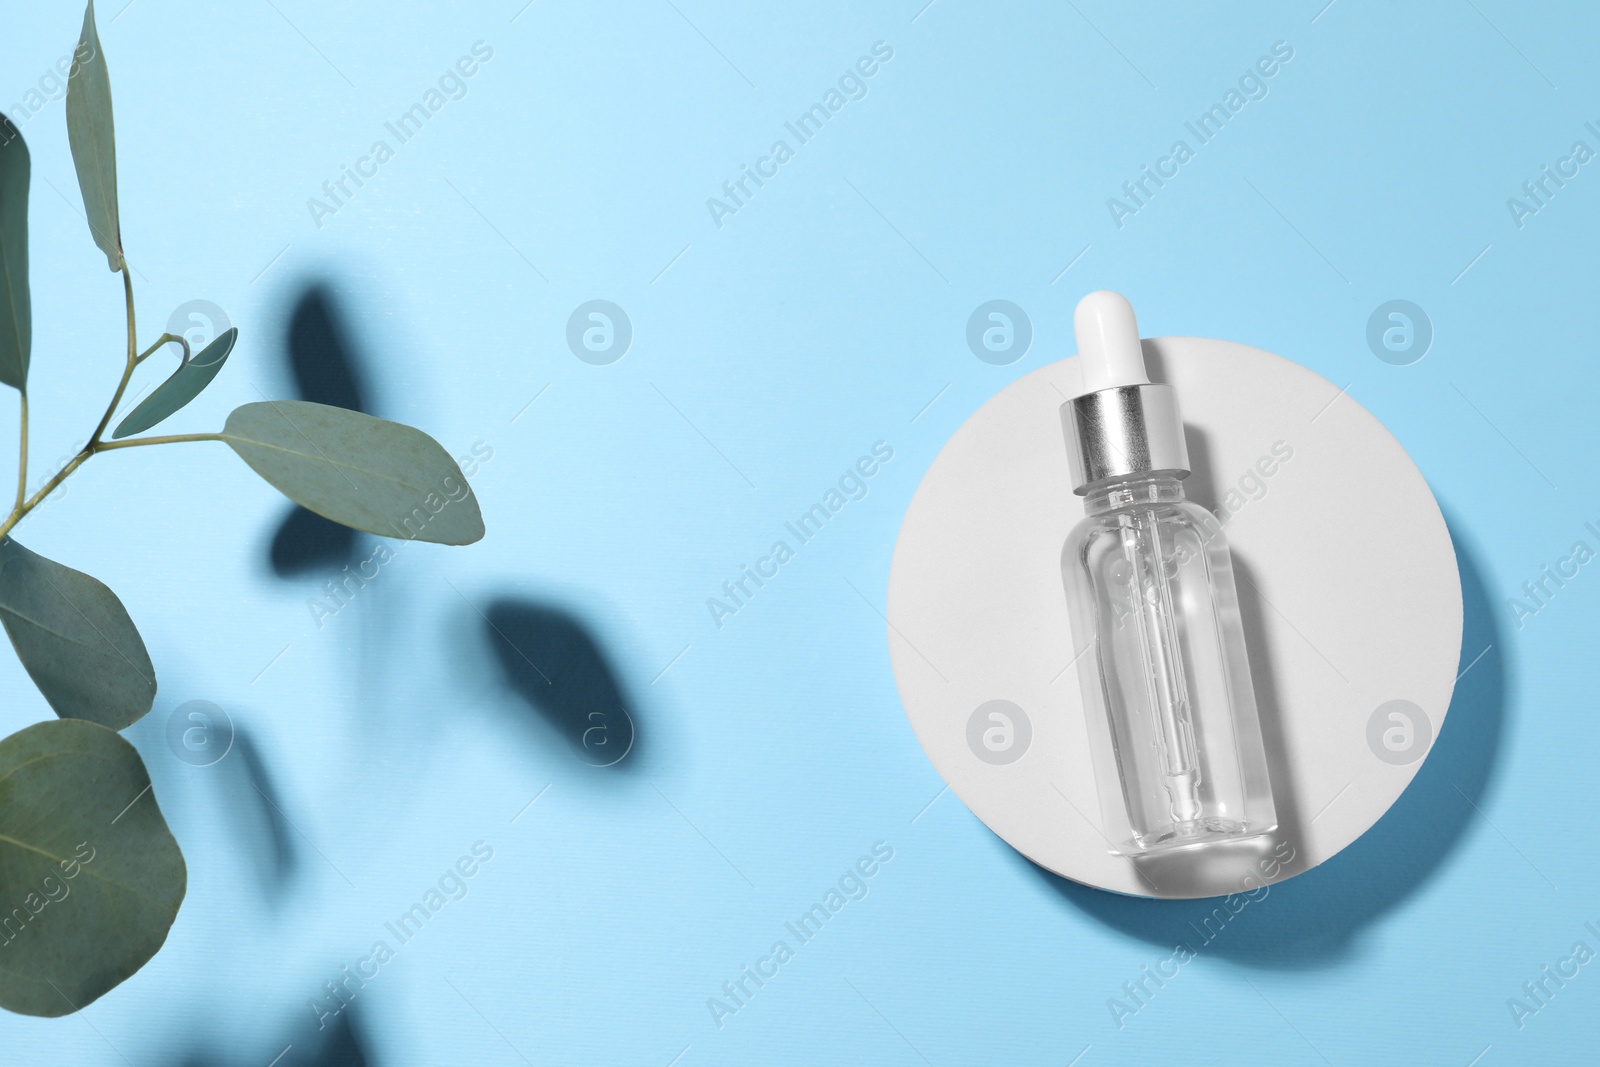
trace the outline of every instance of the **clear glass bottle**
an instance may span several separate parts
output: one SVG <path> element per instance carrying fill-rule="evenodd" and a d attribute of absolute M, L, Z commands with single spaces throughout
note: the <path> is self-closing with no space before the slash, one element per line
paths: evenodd
<path fill-rule="evenodd" d="M 1185 497 L 1181 479 L 1190 472 L 1175 395 L 1170 386 L 1148 383 L 1131 306 L 1115 293 L 1086 296 L 1075 316 L 1087 392 L 1062 406 L 1076 491 L 1085 498 L 1085 516 L 1065 541 L 1062 565 L 1076 647 L 1084 652 L 1078 668 L 1106 837 L 1119 854 L 1138 855 L 1253 837 L 1277 828 L 1229 549 L 1219 520 Z"/>

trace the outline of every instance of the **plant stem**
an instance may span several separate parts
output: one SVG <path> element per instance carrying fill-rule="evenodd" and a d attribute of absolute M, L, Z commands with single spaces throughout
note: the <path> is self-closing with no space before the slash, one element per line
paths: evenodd
<path fill-rule="evenodd" d="M 190 346 L 184 337 L 165 332 L 161 337 L 144 352 L 136 356 L 136 362 L 141 363 L 166 344 L 170 342 L 176 342 L 181 344 L 183 348 L 182 362 L 188 362 L 192 355 Z"/>
<path fill-rule="evenodd" d="M 6 536 L 17 523 L 34 509 L 69 476 L 95 454 L 107 451 L 143 446 L 195 441 L 224 440 L 223 434 L 215 433 L 196 433 L 142 438 L 115 442 L 99 442 L 80 451 L 55 475 L 30 497 L 18 504 L 0 525 L 0 538 Z"/>
<path fill-rule="evenodd" d="M 121 272 L 124 284 L 128 339 L 127 358 L 122 376 L 110 403 L 84 449 L 84 457 L 91 453 L 98 443 L 115 411 L 139 362 L 137 351 L 134 299 L 130 272 L 124 260 Z"/>
<path fill-rule="evenodd" d="M 97 453 L 116 449 L 185 441 L 220 440 L 222 435 L 210 433 L 159 436 L 116 442 L 103 442 L 101 438 L 125 392 L 133 372 L 141 361 L 170 340 L 183 343 L 186 359 L 190 348 L 183 338 L 167 334 L 141 356 L 137 351 L 134 301 L 130 273 L 124 260 L 122 268 L 127 319 L 128 345 L 125 367 L 115 392 L 105 412 L 87 443 L 31 497 L 25 497 L 27 464 L 28 410 L 26 392 L 21 392 L 21 438 L 18 491 L 15 506 L 0 524 L 0 538 L 4 538 L 17 524 L 76 470 Z"/>
<path fill-rule="evenodd" d="M 19 390 L 20 404 L 20 423 L 19 468 L 15 508 L 20 510 L 25 498 L 28 465 L 29 419 L 28 399 L 25 388 Z"/>
<path fill-rule="evenodd" d="M 76 455 L 66 465 L 31 497 L 24 502 L 16 506 L 0 526 L 0 539 L 8 534 L 12 528 L 44 498 L 58 486 L 74 471 L 93 454 L 85 449 Z"/>
<path fill-rule="evenodd" d="M 101 442 L 94 447 L 94 452 L 99 452 L 143 446 L 196 441 L 224 440 L 223 435 L 218 433 L 193 433 L 139 438 L 123 441 Z"/>

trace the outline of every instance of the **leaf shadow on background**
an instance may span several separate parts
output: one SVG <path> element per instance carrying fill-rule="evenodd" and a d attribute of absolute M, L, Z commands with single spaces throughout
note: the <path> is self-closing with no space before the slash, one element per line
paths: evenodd
<path fill-rule="evenodd" d="M 184 832 L 200 834 L 192 820 L 200 813 L 212 813 L 220 824 L 216 830 L 228 842 L 228 852 L 240 856 L 247 872 L 253 873 L 265 903 L 276 908 L 290 898 L 290 883 L 303 866 L 302 840 L 285 812 L 291 809 L 262 750 L 243 720 L 243 708 L 232 708 L 226 738 L 216 744 L 228 746 L 215 761 L 193 763 L 184 757 L 182 737 L 174 734 L 196 719 L 175 728 L 172 723 L 188 705 L 182 702 L 172 711 L 149 715 L 128 731 L 148 766 L 158 797 L 175 797 L 174 818 L 188 822 Z"/>
<path fill-rule="evenodd" d="M 1354 952 L 1360 931 L 1405 901 L 1435 875 L 1471 825 L 1484 819 L 1473 807 L 1484 807 L 1504 726 L 1506 683 L 1502 636 L 1495 607 L 1484 585 L 1481 569 L 1456 523 L 1449 523 L 1457 557 L 1463 596 L 1463 633 L 1457 683 L 1444 726 L 1414 779 L 1386 814 L 1355 842 L 1317 867 L 1278 884 L 1231 916 L 1218 898 L 1170 901 L 1120 895 L 1084 886 L 1039 868 L 1008 847 L 1004 852 L 1036 873 L 1067 901 L 1115 929 L 1145 941 L 1164 958 L 1181 942 L 1200 955 L 1212 955 L 1264 969 L 1308 969 L 1340 965 Z M 1524 863 L 1512 855 L 1508 863 Z"/>
<path fill-rule="evenodd" d="M 366 1053 L 366 1044 L 358 1027 L 353 1020 L 353 1009 L 347 1008 L 339 1014 L 334 1022 L 330 1023 L 320 1046 L 310 1055 L 299 1061 L 307 1067 L 372 1067 L 373 1062 Z"/>
<path fill-rule="evenodd" d="M 298 868 L 300 859 L 292 829 L 283 813 L 283 802 L 259 749 L 250 734 L 236 722 L 232 750 L 219 764 L 226 776 L 224 791 L 230 805 L 229 815 L 237 830 L 233 841 L 248 847 L 266 895 L 275 902 L 280 899 L 290 879 Z"/>
<path fill-rule="evenodd" d="M 285 340 L 288 362 L 301 399 L 367 413 L 367 396 L 362 384 L 360 359 L 332 289 L 324 283 L 313 283 L 298 297 L 291 312 Z M 273 537 L 269 557 L 272 570 L 280 577 L 297 576 L 313 570 L 337 570 L 355 561 L 355 531 L 296 505 Z"/>
<path fill-rule="evenodd" d="M 273 1067 L 376 1067 L 376 1061 L 370 1057 L 361 1029 L 353 1020 L 355 1008 L 347 1008 L 333 1018 L 321 1032 L 312 1031 L 308 1037 L 304 1026 L 296 1025 L 289 1028 L 273 1045 L 282 1050 L 279 1059 L 273 1061 Z M 232 1057 L 225 1058 L 209 1051 L 192 1052 L 180 1062 L 180 1067 L 246 1067 L 256 1061 L 241 1061 Z M 319 990 L 316 995 L 320 997 L 324 994 Z"/>
<path fill-rule="evenodd" d="M 560 608 L 520 598 L 500 597 L 491 602 L 483 613 L 481 637 L 502 670 L 504 683 L 561 736 L 577 759 L 592 766 L 621 770 L 639 762 L 639 746 L 635 718 L 624 696 L 620 682 L 600 644 L 580 619 Z M 522 719 L 519 709 L 500 701 L 497 706 Z"/>

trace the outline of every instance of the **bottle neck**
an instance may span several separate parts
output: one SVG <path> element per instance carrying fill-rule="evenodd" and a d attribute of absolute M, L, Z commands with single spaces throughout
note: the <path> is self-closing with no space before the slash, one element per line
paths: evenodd
<path fill-rule="evenodd" d="M 1186 499 L 1181 480 L 1175 471 L 1154 471 L 1117 479 L 1110 479 L 1090 485 L 1083 496 L 1087 515 L 1096 515 L 1132 506 L 1179 502 Z"/>

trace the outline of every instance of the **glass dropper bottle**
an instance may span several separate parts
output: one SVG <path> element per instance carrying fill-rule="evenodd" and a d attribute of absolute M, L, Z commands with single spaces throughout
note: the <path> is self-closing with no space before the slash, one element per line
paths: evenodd
<path fill-rule="evenodd" d="M 1254 837 L 1277 827 L 1229 548 L 1218 519 L 1185 497 L 1182 479 L 1191 473 L 1175 389 L 1149 381 L 1133 309 L 1120 294 L 1101 290 L 1082 299 L 1074 314 L 1085 392 L 1060 407 L 1074 489 L 1085 501 L 1085 518 L 1071 531 L 1063 550 L 1062 564 L 1076 649 L 1094 646 L 1078 670 L 1106 838 L 1118 854 L 1139 855 Z"/>

